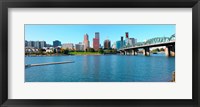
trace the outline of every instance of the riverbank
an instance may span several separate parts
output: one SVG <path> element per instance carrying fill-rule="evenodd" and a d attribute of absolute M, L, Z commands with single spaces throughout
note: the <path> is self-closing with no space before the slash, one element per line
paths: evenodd
<path fill-rule="evenodd" d="M 69 52 L 70 55 L 103 55 L 99 52 Z"/>
<path fill-rule="evenodd" d="M 65 56 L 78 55 L 98 55 L 111 54 L 118 54 L 116 53 L 108 53 L 94 52 L 70 52 L 67 54 L 60 53 L 50 54 L 44 54 L 44 53 L 39 55 L 37 54 L 32 54 L 26 55 L 24 56 L 29 57 L 42 56 Z"/>

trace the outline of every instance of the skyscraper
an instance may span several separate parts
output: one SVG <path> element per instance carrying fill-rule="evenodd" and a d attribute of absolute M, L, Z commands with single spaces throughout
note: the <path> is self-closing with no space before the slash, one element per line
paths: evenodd
<path fill-rule="evenodd" d="M 121 41 L 116 41 L 116 48 L 118 51 L 121 47 Z"/>
<path fill-rule="evenodd" d="M 55 40 L 54 42 L 53 40 L 53 47 L 56 47 L 61 46 L 61 42 L 59 40 Z"/>
<path fill-rule="evenodd" d="M 109 41 L 108 39 L 104 41 L 104 49 L 110 49 L 111 48 L 111 44 L 110 39 Z"/>
<path fill-rule="evenodd" d="M 123 41 L 123 36 L 121 36 L 121 39 L 120 48 L 123 48 L 124 40 Z"/>
<path fill-rule="evenodd" d="M 127 43 L 128 41 L 128 46 L 135 46 L 136 42 L 136 39 L 134 38 L 128 38 L 128 39 Z"/>
<path fill-rule="evenodd" d="M 95 38 L 93 38 L 93 47 L 95 51 L 99 50 L 99 32 L 95 32 Z"/>
<path fill-rule="evenodd" d="M 85 50 L 90 47 L 89 41 L 88 37 L 89 38 L 88 34 L 85 34 L 84 37 L 84 41 L 83 42 L 84 46 L 84 50 Z"/>
<path fill-rule="evenodd" d="M 126 38 L 129 38 L 129 36 L 128 32 L 125 32 Z"/>

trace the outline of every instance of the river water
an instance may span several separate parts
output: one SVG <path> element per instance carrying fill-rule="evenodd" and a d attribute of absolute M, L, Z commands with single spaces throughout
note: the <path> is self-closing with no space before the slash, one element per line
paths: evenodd
<path fill-rule="evenodd" d="M 169 82 L 172 78 L 172 72 L 175 71 L 175 57 L 167 57 L 163 54 L 152 54 L 149 56 L 138 55 L 136 56 L 114 55 L 101 55 L 79 56 L 45 56 L 29 57 L 25 57 L 25 64 L 32 64 L 52 62 L 71 61 L 75 61 L 74 63 L 60 64 L 55 65 L 37 66 L 33 67 L 25 68 L 25 82 Z"/>

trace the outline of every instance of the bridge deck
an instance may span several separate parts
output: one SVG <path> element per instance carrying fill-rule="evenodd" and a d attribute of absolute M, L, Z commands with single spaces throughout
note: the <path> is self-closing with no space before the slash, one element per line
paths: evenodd
<path fill-rule="evenodd" d="M 120 49 L 119 50 L 119 51 L 132 49 L 136 49 L 148 47 L 155 47 L 160 46 L 164 46 L 172 44 L 175 44 L 175 41 L 169 41 L 171 42 L 167 42 L 154 44 L 143 45 L 141 46 L 131 47 Z"/>

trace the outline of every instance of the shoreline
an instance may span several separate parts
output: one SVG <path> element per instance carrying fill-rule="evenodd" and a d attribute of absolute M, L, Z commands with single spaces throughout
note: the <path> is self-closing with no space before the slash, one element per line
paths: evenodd
<path fill-rule="evenodd" d="M 35 57 L 42 56 L 43 57 L 48 56 L 46 57 L 51 56 L 94 56 L 107 55 L 119 55 L 117 54 L 79 54 L 73 55 L 75 54 L 65 55 L 61 55 L 63 54 L 59 55 L 25 55 L 25 57 Z"/>

